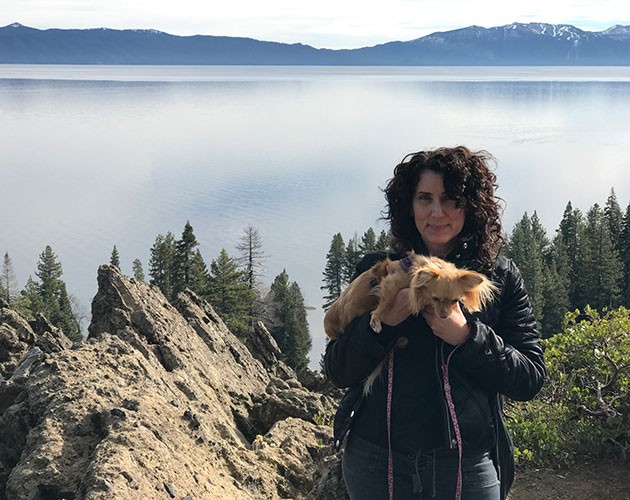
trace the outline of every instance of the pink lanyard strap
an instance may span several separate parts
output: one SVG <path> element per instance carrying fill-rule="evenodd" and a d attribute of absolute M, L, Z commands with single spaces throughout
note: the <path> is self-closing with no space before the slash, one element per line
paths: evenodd
<path fill-rule="evenodd" d="M 443 363 L 442 367 L 444 382 L 444 391 L 450 416 L 453 423 L 458 449 L 458 472 L 457 479 L 456 500 L 460 500 L 462 492 L 462 458 L 463 450 L 461 434 L 452 395 L 449 379 L 449 364 L 452 356 L 456 349 L 454 349 L 449 355 L 445 363 Z"/>
<path fill-rule="evenodd" d="M 389 354 L 388 367 L 388 381 L 387 404 L 387 423 L 388 445 L 388 482 L 389 500 L 393 500 L 394 483 L 393 470 L 393 457 L 391 441 L 391 411 L 393 387 L 393 371 L 394 349 L 392 349 Z"/>

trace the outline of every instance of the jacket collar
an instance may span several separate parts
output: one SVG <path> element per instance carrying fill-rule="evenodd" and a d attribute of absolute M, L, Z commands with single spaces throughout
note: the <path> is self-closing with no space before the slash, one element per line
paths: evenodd
<path fill-rule="evenodd" d="M 464 234 L 457 237 L 453 250 L 446 256 L 446 260 L 456 263 L 462 264 L 465 263 L 472 263 L 475 253 L 477 245 L 476 237 L 471 234 Z M 430 255 L 419 233 L 416 232 L 412 244 L 412 248 L 416 253 L 424 255 Z"/>

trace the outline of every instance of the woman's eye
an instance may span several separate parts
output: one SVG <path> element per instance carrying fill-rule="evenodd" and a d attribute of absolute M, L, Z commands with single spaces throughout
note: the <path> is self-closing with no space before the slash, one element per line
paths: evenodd
<path fill-rule="evenodd" d="M 448 198 L 443 201 L 444 205 L 450 208 L 454 208 L 458 207 L 458 202 L 456 199 L 450 198 Z"/>

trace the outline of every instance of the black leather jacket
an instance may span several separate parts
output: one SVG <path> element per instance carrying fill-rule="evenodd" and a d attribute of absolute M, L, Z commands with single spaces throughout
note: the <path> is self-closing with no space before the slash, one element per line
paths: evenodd
<path fill-rule="evenodd" d="M 500 256 L 495 267 L 489 276 L 498 288 L 492 303 L 479 313 L 467 316 L 470 327 L 470 337 L 456 349 L 449 366 L 451 388 L 464 443 L 473 441 L 475 432 L 482 433 L 491 421 L 490 432 L 494 431 L 492 457 L 501 482 L 501 497 L 505 498 L 513 480 L 514 470 L 513 447 L 502 417 L 502 397 L 523 401 L 531 399 L 540 391 L 546 377 L 543 355 L 531 305 L 520 273 L 512 261 Z M 335 446 L 340 447 L 363 403 L 362 382 L 385 357 L 397 339 L 396 327 L 391 327 L 386 344 L 369 326 L 369 313 L 352 322 L 340 338 L 329 342 L 324 359 L 324 365 L 327 376 L 335 386 L 349 389 L 339 405 L 334 425 Z M 452 423 L 443 398 L 436 398 L 436 403 L 441 406 L 445 430 L 443 447 L 457 446 L 451 438 Z M 367 255 L 357 267 L 356 276 L 387 256 L 384 252 Z M 465 257 L 467 244 L 464 244 L 447 258 L 461 267 L 472 267 Z M 452 348 L 436 337 L 435 364 L 443 362 L 445 349 L 450 352 Z M 394 418 L 405 418 L 399 412 Z M 436 373 L 440 376 L 440 368 L 436 365 Z M 402 256 L 388 256 L 394 260 Z"/>

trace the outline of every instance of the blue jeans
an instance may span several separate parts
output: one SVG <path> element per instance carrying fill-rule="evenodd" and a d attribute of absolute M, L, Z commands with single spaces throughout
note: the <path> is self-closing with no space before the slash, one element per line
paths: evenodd
<path fill-rule="evenodd" d="M 394 500 L 417 500 L 422 499 L 453 500 L 456 494 L 458 467 L 458 450 L 433 450 L 428 452 L 418 452 L 414 454 L 393 453 L 394 483 Z M 342 460 L 343 475 L 351 500 L 388 500 L 388 450 L 356 437 L 349 436 Z M 482 451 L 468 452 L 464 451 L 462 466 L 462 500 L 500 500 L 500 485 L 489 452 Z"/>

